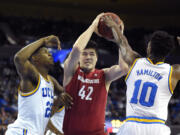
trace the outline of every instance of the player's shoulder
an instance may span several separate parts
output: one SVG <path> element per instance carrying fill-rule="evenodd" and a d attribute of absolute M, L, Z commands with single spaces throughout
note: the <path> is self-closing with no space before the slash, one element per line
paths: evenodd
<path fill-rule="evenodd" d="M 104 74 L 104 69 L 96 69 L 92 72 L 100 74 Z"/>
<path fill-rule="evenodd" d="M 137 65 L 137 63 L 143 63 L 147 62 L 146 59 L 147 58 L 138 58 L 134 59 L 134 60 L 131 65 L 131 67 L 135 67 L 133 66 Z"/>
<path fill-rule="evenodd" d="M 172 66 L 174 71 L 179 71 L 180 73 L 180 64 L 173 64 Z"/>
<path fill-rule="evenodd" d="M 180 80 L 180 64 L 175 64 L 173 65 L 172 66 L 172 78 L 175 78 L 176 80 Z"/>

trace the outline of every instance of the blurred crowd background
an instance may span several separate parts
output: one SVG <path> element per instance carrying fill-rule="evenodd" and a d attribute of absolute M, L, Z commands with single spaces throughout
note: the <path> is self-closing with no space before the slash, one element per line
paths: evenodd
<path fill-rule="evenodd" d="M 46 17 L 29 16 L 19 15 L 13 15 L 13 10 L 11 10 L 11 15 L 10 13 L 4 14 L 5 10 L 0 10 L 0 135 L 3 135 L 7 125 L 15 120 L 17 116 L 17 91 L 19 83 L 19 78 L 16 71 L 13 61 L 13 57 L 16 52 L 21 48 L 26 45 L 42 37 L 54 34 L 60 38 L 61 42 L 61 46 L 63 49 L 67 49 L 71 48 L 73 44 L 80 34 L 91 24 L 92 18 L 84 21 L 85 16 L 82 21 L 75 17 L 60 19 L 55 19 L 54 14 L 48 18 Z M 171 7 L 171 11 L 165 9 L 166 7 L 160 7 L 165 12 L 160 18 L 164 18 L 155 26 L 149 24 L 155 24 L 154 23 L 155 20 L 150 21 L 151 19 L 146 20 L 142 20 L 142 26 L 137 22 L 134 23 L 139 24 L 133 27 L 133 19 L 135 16 L 130 20 L 131 22 L 126 25 L 127 19 L 124 14 L 128 14 L 125 6 L 122 13 L 125 19 L 125 29 L 124 33 L 128 39 L 129 42 L 132 48 L 143 56 L 146 56 L 146 48 L 149 38 L 151 34 L 154 30 L 164 30 L 175 36 L 180 35 L 180 22 L 178 27 L 177 23 L 180 21 L 175 19 L 180 13 L 178 9 L 176 14 L 175 7 Z M 108 121 L 113 119 L 117 119 L 121 121 L 125 118 L 126 90 L 126 85 L 124 81 L 124 76 L 118 80 L 111 84 L 110 90 L 108 95 L 108 99 L 106 111 L 106 120 Z M 91 39 L 94 40 L 98 43 L 99 52 L 99 60 L 97 64 L 97 68 L 101 68 L 108 67 L 116 63 L 118 59 L 118 50 L 117 46 L 113 43 L 101 38 L 94 34 Z M 180 84 L 178 83 L 171 100 L 169 106 L 169 114 L 167 124 L 171 126 L 176 125 L 180 125 Z M 176 46 L 178 47 L 167 57 L 166 62 L 172 64 L 176 63 L 180 64 L 180 47 Z M 54 68 L 50 73 L 62 84 L 63 73 L 63 69 L 60 64 L 61 63 L 56 63 Z M 148 12 L 143 8 L 145 12 L 144 14 L 137 10 L 137 14 L 140 14 L 145 17 L 145 13 L 156 18 L 161 14 L 158 12 L 156 17 L 153 10 L 151 15 L 148 9 Z M 170 16 L 171 22 L 168 18 L 169 23 L 163 24 L 162 22 L 166 20 L 166 18 Z M 120 16 L 120 12 L 117 7 L 114 7 L 114 12 L 118 12 Z M 86 9 L 89 10 L 86 16 L 90 16 L 90 11 L 95 8 Z M 111 5 L 115 5 L 118 0 L 111 0 L 112 3 L 116 3 Z M 83 5 L 74 5 L 77 9 Z M 113 11 L 113 10 L 107 7 L 106 8 L 107 11 Z M 3 0 L 0 6 L 7 3 Z M 165 0 L 166 6 L 168 5 L 167 0 Z M 176 5 L 171 3 L 170 6 L 174 6 Z M 50 9 L 43 13 L 46 14 Z M 97 9 L 96 14 L 100 13 Z M 22 2 L 21 0 L 17 0 L 15 1 Z M 135 10 L 131 9 L 131 13 Z M 95 18 L 94 13 L 93 11 L 93 17 Z M 170 15 L 175 14 L 174 17 Z M 176 1 L 178 6 L 179 2 Z M 69 6 L 68 8 L 74 8 Z M 83 11 L 85 7 L 82 7 Z M 164 14 L 168 15 L 164 17 Z M 17 6 L 18 4 L 13 3 Z M 148 24 L 143 24 L 148 22 Z M 158 11 L 158 9 L 154 10 Z M 58 16 L 57 12 L 56 16 Z"/>

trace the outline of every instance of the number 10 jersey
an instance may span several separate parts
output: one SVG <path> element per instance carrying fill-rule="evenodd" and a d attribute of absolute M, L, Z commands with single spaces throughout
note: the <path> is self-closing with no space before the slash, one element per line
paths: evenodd
<path fill-rule="evenodd" d="M 171 83 L 172 67 L 168 64 L 161 62 L 154 64 L 152 62 L 149 58 L 141 58 L 135 60 L 127 76 L 126 77 L 127 90 L 126 94 L 127 98 L 126 113 L 126 117 L 127 115 L 126 121 L 140 122 L 145 123 L 164 123 L 167 119 L 168 108 L 168 104 L 173 92 Z"/>

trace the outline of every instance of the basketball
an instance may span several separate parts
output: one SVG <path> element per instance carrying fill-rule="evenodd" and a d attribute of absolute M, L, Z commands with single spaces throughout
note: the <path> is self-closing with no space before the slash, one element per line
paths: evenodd
<path fill-rule="evenodd" d="M 101 36 L 108 39 L 114 39 L 112 31 L 110 27 L 108 27 L 102 17 L 101 17 L 98 24 L 98 31 Z M 105 13 L 103 16 L 111 16 L 114 21 L 118 24 L 121 31 L 123 33 L 124 30 L 124 26 L 123 22 L 117 14 L 110 12 Z"/>

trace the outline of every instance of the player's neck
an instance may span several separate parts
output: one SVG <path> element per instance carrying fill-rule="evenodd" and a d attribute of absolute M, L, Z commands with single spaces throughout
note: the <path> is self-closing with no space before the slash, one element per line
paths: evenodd
<path fill-rule="evenodd" d="M 46 68 L 42 67 L 38 67 L 37 69 L 40 74 L 46 79 L 48 80 L 47 75 L 48 77 L 48 71 L 50 71 Z"/>
<path fill-rule="evenodd" d="M 82 71 L 86 73 L 89 73 L 94 71 L 95 69 L 96 68 L 91 69 L 83 68 L 81 68 Z"/>
<path fill-rule="evenodd" d="M 149 56 L 148 58 L 155 64 L 159 62 L 164 62 L 165 60 L 165 58 L 163 57 L 159 57 Z"/>

